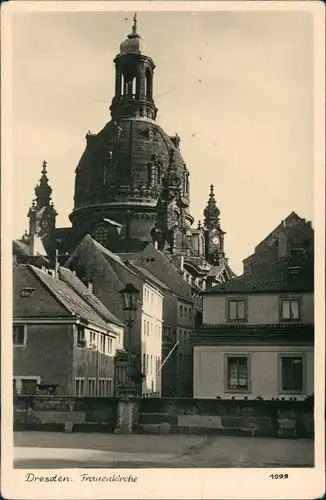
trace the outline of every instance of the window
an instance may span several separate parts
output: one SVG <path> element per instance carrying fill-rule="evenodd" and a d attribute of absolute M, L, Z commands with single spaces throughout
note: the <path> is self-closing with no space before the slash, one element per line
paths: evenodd
<path fill-rule="evenodd" d="M 95 396 L 95 378 L 88 378 L 88 396 Z"/>
<path fill-rule="evenodd" d="M 84 326 L 81 325 L 77 325 L 77 347 L 81 348 L 85 347 L 85 330 Z"/>
<path fill-rule="evenodd" d="M 89 332 L 90 344 L 94 343 L 95 345 L 96 343 L 96 333 L 94 332 Z"/>
<path fill-rule="evenodd" d="M 227 357 L 227 389 L 232 390 L 243 390 L 247 391 L 249 389 L 248 380 L 248 357 L 242 356 L 244 357 Z"/>
<path fill-rule="evenodd" d="M 101 379 L 99 379 L 99 396 L 105 396 L 105 379 L 103 378 Z"/>
<path fill-rule="evenodd" d="M 111 397 L 112 395 L 113 397 L 112 388 L 112 379 L 107 379 L 107 396 Z"/>
<path fill-rule="evenodd" d="M 17 383 L 15 378 L 13 378 L 13 394 L 16 394 L 17 392 Z"/>
<path fill-rule="evenodd" d="M 112 355 L 113 351 L 113 339 L 109 337 L 108 336 L 107 349 L 107 353 L 110 355 Z"/>
<path fill-rule="evenodd" d="M 26 330 L 25 325 L 14 325 L 13 328 L 13 345 L 16 346 L 24 346 L 25 344 L 26 339 L 25 330 Z"/>
<path fill-rule="evenodd" d="M 106 342 L 106 338 L 104 334 L 101 334 L 100 339 L 100 351 L 103 353 L 105 353 Z"/>
<path fill-rule="evenodd" d="M 180 305 L 180 317 L 183 317 L 183 307 L 184 306 Z"/>
<path fill-rule="evenodd" d="M 145 375 L 146 373 L 146 355 L 147 354 L 143 353 L 143 364 L 142 369 L 144 373 Z"/>
<path fill-rule="evenodd" d="M 84 379 L 82 378 L 76 378 L 75 383 L 75 392 L 76 396 L 84 396 Z"/>
<path fill-rule="evenodd" d="M 298 299 L 282 299 L 281 302 L 281 320 L 295 321 L 300 319 L 300 300 Z"/>
<path fill-rule="evenodd" d="M 27 379 L 22 378 L 21 381 L 21 390 L 22 394 L 34 394 L 36 393 L 38 380 L 34 378 L 25 378 Z"/>
<path fill-rule="evenodd" d="M 281 391 L 297 392 L 301 392 L 303 389 L 303 360 L 302 356 L 281 356 Z"/>
<path fill-rule="evenodd" d="M 247 311 L 246 310 L 247 303 L 246 300 L 229 300 L 228 303 L 228 319 L 231 320 L 245 320 Z"/>

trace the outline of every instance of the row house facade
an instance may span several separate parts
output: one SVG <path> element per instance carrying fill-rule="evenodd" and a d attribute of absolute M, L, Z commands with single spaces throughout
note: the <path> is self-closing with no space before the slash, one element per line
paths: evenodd
<path fill-rule="evenodd" d="M 82 281 L 92 287 L 94 295 L 118 317 L 122 323 L 124 318 L 120 293 L 127 283 L 133 284 L 139 291 L 139 301 L 136 313 L 135 322 L 131 329 L 125 328 L 124 343 L 125 351 L 131 349 L 134 365 L 139 377 L 137 383 L 140 393 L 145 396 L 157 397 L 161 396 L 161 378 L 159 369 L 162 363 L 163 302 L 164 294 L 162 290 L 162 284 L 153 276 L 149 273 L 145 276 L 143 272 L 135 266 L 123 261 L 119 256 L 111 252 L 96 241 L 91 236 L 87 235 L 64 265 L 76 273 Z M 119 364 L 127 363 L 126 355 L 122 355 L 119 359 Z M 117 378 L 118 387 L 124 381 Z"/>
<path fill-rule="evenodd" d="M 314 392 L 314 266 L 312 253 L 300 249 L 294 250 L 272 263 L 260 268 L 256 272 L 245 274 L 226 283 L 207 290 L 203 295 L 203 323 L 192 340 L 194 348 L 194 398 L 279 399 L 304 399 Z"/>

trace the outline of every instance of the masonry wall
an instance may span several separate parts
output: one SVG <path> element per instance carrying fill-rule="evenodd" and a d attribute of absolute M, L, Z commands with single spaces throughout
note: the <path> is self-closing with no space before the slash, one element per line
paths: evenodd
<path fill-rule="evenodd" d="M 173 398 L 144 398 L 139 401 L 139 419 L 137 427 L 139 433 L 167 434 L 171 433 L 245 435 L 252 436 L 291 437 L 313 437 L 314 431 L 313 400 L 299 401 L 249 401 Z M 25 430 L 33 430 L 64 431 L 66 425 L 74 432 L 114 432 L 117 422 L 118 398 L 85 398 L 49 396 L 15 396 L 14 401 L 14 429 Z"/>
<path fill-rule="evenodd" d="M 234 294 L 224 295 L 204 295 L 203 300 L 203 324 L 221 324 L 228 323 L 227 312 L 227 301 L 230 299 L 243 298 L 248 300 L 248 317 L 246 323 L 251 324 L 275 324 L 280 323 L 280 300 L 279 295 L 267 294 L 250 294 L 252 295 L 240 294 L 238 296 Z M 300 311 L 302 323 L 314 323 L 314 298 L 312 293 L 305 293 L 303 294 L 294 294 L 288 295 L 289 297 L 301 297 L 302 301 Z"/>
<path fill-rule="evenodd" d="M 303 399 L 314 392 L 314 351 L 312 346 L 248 346 L 244 345 L 230 346 L 194 346 L 194 398 L 209 398 L 214 399 L 218 397 L 242 399 L 253 399 L 258 396 L 266 399 L 295 397 L 299 399 Z M 303 355 L 304 379 L 304 386 L 302 393 L 282 393 L 280 385 L 280 357 L 287 354 L 296 354 Z M 249 376 L 249 392 L 228 391 L 226 365 L 228 355 L 235 356 L 248 356 Z"/>
<path fill-rule="evenodd" d="M 73 369 L 73 325 L 65 324 L 42 324 L 40 325 L 28 324 L 26 333 L 27 337 L 25 346 L 13 346 L 13 378 L 28 378 L 39 377 L 38 383 L 49 384 L 58 384 L 57 394 L 74 394 Z"/>

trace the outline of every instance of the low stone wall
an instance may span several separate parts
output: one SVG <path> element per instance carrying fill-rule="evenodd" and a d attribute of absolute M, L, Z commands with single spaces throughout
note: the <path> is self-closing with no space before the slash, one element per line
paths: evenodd
<path fill-rule="evenodd" d="M 254 400 L 250 401 L 166 398 L 143 398 L 138 401 L 139 411 L 137 430 L 142 433 L 165 433 L 216 434 L 262 436 L 270 436 L 283 438 L 292 437 L 313 437 L 314 433 L 313 401 L 270 401 Z M 53 430 L 73 432 L 114 432 L 117 422 L 119 398 L 96 397 L 29 396 L 14 396 L 14 429 L 19 430 L 27 429 L 32 430 Z"/>
<path fill-rule="evenodd" d="M 70 425 L 70 430 L 76 432 L 92 431 L 97 432 L 113 432 L 116 426 L 118 399 L 106 397 L 76 397 L 54 396 L 14 396 L 14 429 L 18 430 L 23 429 L 36 430 L 68 430 Z"/>
<path fill-rule="evenodd" d="M 140 431 L 154 433 L 210 433 L 231 435 L 231 434 L 255 436 L 285 437 L 313 437 L 314 433 L 313 401 L 289 401 L 239 400 L 185 399 L 163 398 L 161 399 L 145 399 L 141 401 L 139 424 Z"/>

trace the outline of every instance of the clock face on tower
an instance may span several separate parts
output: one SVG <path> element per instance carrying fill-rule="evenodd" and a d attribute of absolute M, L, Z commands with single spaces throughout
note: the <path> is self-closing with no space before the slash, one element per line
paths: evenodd
<path fill-rule="evenodd" d="M 216 230 L 213 230 L 210 236 L 210 242 L 212 247 L 214 247 L 214 249 L 218 249 L 220 245 L 220 240 L 219 235 L 218 235 Z"/>

